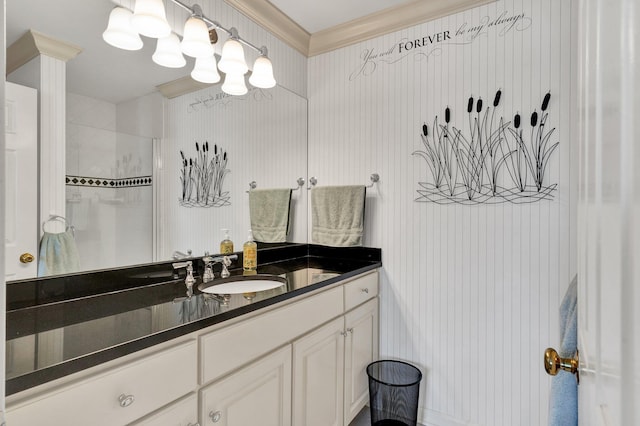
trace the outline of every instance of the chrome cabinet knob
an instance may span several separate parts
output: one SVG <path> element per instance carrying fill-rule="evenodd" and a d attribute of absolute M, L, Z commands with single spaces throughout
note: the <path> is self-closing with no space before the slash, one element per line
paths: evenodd
<path fill-rule="evenodd" d="M 347 328 L 347 333 L 353 333 L 353 328 Z"/>
<path fill-rule="evenodd" d="M 135 401 L 135 397 L 133 395 L 129 395 L 121 394 L 118 399 L 119 401 L 120 406 L 124 408 L 130 406 Z"/>
<path fill-rule="evenodd" d="M 363 288 L 360 290 L 364 293 L 368 293 L 367 294 L 369 293 L 369 289 L 367 288 Z"/>
<path fill-rule="evenodd" d="M 213 411 L 209 413 L 209 416 L 214 423 L 219 421 L 221 418 L 221 413 L 222 412 L 218 411 L 213 412 Z"/>

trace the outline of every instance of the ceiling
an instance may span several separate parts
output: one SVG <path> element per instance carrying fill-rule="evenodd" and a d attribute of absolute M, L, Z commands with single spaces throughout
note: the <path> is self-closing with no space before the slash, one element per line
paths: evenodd
<path fill-rule="evenodd" d="M 315 0 L 268 0 L 272 4 L 309 33 L 312 34 L 380 11 L 386 9 L 410 2 L 412 0 L 325 0 L 321 1 Z"/>

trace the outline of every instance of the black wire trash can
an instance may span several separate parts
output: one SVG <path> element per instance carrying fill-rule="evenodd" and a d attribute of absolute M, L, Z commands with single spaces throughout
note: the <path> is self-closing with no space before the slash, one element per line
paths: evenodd
<path fill-rule="evenodd" d="M 416 426 L 420 382 L 423 374 L 414 366 L 405 362 L 390 360 L 381 360 L 369 364 L 366 369 L 369 380 L 369 395 L 371 419 L 371 426 Z"/>

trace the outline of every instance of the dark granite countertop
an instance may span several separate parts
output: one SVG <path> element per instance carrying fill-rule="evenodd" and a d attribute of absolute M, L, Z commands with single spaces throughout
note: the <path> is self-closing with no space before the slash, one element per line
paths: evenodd
<path fill-rule="evenodd" d="M 260 248 L 258 254 L 259 264 L 258 273 L 284 277 L 287 282 L 283 286 L 249 295 L 235 294 L 226 300 L 197 290 L 204 267 L 200 258 L 193 258 L 197 281 L 192 296 L 187 297 L 183 271 L 175 280 L 171 262 L 30 280 L 7 282 L 6 348 L 7 352 L 6 393 L 10 395 L 105 362 L 280 302 L 374 269 L 381 266 L 381 250 L 370 248 L 334 248 L 303 244 L 291 244 L 279 247 Z M 238 252 L 239 258 L 230 269 L 232 276 L 243 276 L 241 256 Z M 11 355 L 20 353 L 18 360 Z"/>

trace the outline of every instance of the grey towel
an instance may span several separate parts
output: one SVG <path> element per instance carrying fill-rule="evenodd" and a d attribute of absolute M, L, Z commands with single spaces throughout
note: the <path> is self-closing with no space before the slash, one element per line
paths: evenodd
<path fill-rule="evenodd" d="M 38 266 L 38 277 L 61 274 L 76 272 L 79 270 L 79 256 L 74 237 L 70 229 L 62 233 L 52 233 L 44 232 L 40 245 L 40 250 Z"/>
<path fill-rule="evenodd" d="M 259 242 L 269 243 L 286 242 L 288 231 L 289 233 L 289 220 L 291 197 L 292 190 L 289 188 L 284 189 L 273 189 L 253 190 L 249 192 L 250 219 L 252 232 L 255 240 Z"/>
<path fill-rule="evenodd" d="M 311 191 L 312 225 L 311 239 L 313 243 L 324 245 L 341 247 L 346 246 L 361 246 L 364 229 L 364 213 L 366 190 L 365 186 L 328 186 L 326 187 L 314 187 Z"/>

